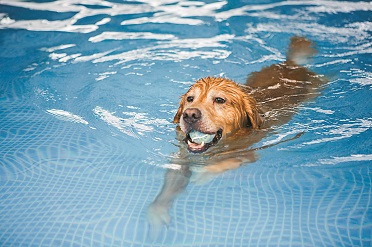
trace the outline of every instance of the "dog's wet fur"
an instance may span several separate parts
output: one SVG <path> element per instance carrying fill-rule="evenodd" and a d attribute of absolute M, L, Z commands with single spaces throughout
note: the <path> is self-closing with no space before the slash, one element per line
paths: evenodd
<path fill-rule="evenodd" d="M 303 37 L 293 37 L 288 48 L 286 61 L 266 67 L 260 71 L 251 73 L 244 84 L 239 84 L 229 79 L 218 77 L 205 77 L 195 82 L 181 98 L 178 110 L 174 117 L 174 123 L 178 124 L 177 135 L 181 141 L 179 157 L 171 162 L 177 164 L 177 169 L 169 169 L 166 173 L 163 188 L 149 208 L 149 217 L 150 223 L 155 229 L 170 222 L 168 211 L 177 195 L 182 192 L 189 182 L 193 165 L 199 162 L 194 160 L 203 160 L 203 165 L 198 167 L 199 172 L 198 179 L 203 180 L 213 174 L 217 174 L 227 170 L 234 169 L 245 163 L 253 162 L 257 159 L 254 150 L 248 148 L 258 142 L 277 126 L 288 122 L 300 104 L 317 96 L 326 80 L 322 77 L 302 66 L 312 56 L 317 53 L 312 42 Z M 194 143 L 190 137 L 190 131 L 196 131 L 210 135 L 215 135 L 210 143 Z M 201 153 L 196 155 L 192 153 Z"/>

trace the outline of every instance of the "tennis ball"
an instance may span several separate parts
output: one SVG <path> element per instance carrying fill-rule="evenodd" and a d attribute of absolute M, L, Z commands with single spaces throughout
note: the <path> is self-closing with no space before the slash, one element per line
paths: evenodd
<path fill-rule="evenodd" d="M 204 133 L 194 130 L 192 130 L 189 134 L 192 141 L 193 142 L 199 144 L 201 144 L 203 142 L 205 143 L 209 143 L 214 139 L 215 135 L 213 134 L 208 134 Z"/>

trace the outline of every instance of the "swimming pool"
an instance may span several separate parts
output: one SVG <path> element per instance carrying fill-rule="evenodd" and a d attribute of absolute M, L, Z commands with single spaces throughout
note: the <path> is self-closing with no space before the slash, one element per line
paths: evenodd
<path fill-rule="evenodd" d="M 98 0 L 30 1 L 0 0 L 0 244 L 4 246 L 372 246 L 372 154 L 371 150 L 372 20 L 372 3 L 360 1 L 183 1 L 166 0 L 110 1 Z M 307 67 L 330 80 L 317 99 L 303 104 L 289 123 L 282 126 L 256 145 L 279 144 L 256 152 L 259 157 L 256 161 L 203 182 L 197 181 L 197 172 L 183 193 L 176 198 L 169 212 L 171 219 L 168 227 L 162 227 L 152 236 L 147 216 L 147 209 L 162 187 L 166 170 L 174 166 L 170 160 L 178 152 L 173 116 L 177 109 L 179 98 L 195 80 L 208 75 L 227 77 L 243 83 L 249 73 L 284 60 L 287 44 L 293 35 L 306 36 L 317 44 L 318 53 Z M 279 142 L 303 132 L 299 138 L 284 143 Z"/>

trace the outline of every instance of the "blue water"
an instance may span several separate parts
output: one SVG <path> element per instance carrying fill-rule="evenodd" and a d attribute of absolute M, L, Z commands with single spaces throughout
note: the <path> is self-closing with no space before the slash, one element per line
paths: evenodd
<path fill-rule="evenodd" d="M 360 1 L 198 1 L 152 0 L 124 1 L 110 0 L 82 1 L 32 1 L 0 0 L 0 246 L 372 246 L 372 111 L 372 3 Z M 195 80 L 208 75 L 227 77 L 242 83 L 249 73 L 284 60 L 287 46 L 292 35 L 306 36 L 317 44 L 318 53 L 308 65 L 309 69 L 326 76 L 328 81 L 319 97 L 302 105 L 292 120 L 255 145 L 278 144 L 257 152 L 257 161 L 200 182 L 197 170 L 184 192 L 177 197 L 169 211 L 171 221 L 167 227 L 161 226 L 154 236 L 147 218 L 147 209 L 162 187 L 166 170 L 173 167 L 171 159 L 178 151 L 175 129 L 172 119 L 177 109 L 179 98 Z M 302 132 L 302 136 L 291 141 L 279 143 Z"/>

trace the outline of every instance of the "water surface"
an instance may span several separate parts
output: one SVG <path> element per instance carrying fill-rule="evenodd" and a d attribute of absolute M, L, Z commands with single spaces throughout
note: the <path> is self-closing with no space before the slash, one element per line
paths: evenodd
<path fill-rule="evenodd" d="M 0 242 L 5 246 L 317 246 L 371 246 L 372 226 L 371 179 L 372 157 L 371 148 L 372 106 L 371 101 L 372 3 L 362 1 L 145 1 L 105 1 L 101 0 L 29 1 L 0 0 Z M 175 201 L 170 211 L 171 221 L 167 228 L 163 227 L 155 239 L 150 238 L 147 217 L 147 208 L 161 189 L 166 168 L 172 167 L 170 160 L 178 151 L 173 117 L 178 107 L 179 98 L 195 80 L 205 76 L 224 76 L 243 83 L 249 73 L 285 60 L 286 48 L 292 35 L 306 36 L 317 44 L 318 53 L 308 65 L 309 69 L 326 76 L 329 81 L 318 98 L 302 105 L 292 120 L 261 141 L 257 146 L 272 144 L 304 132 L 300 138 L 259 151 L 256 162 L 223 174 L 203 183 L 191 183 Z"/>

